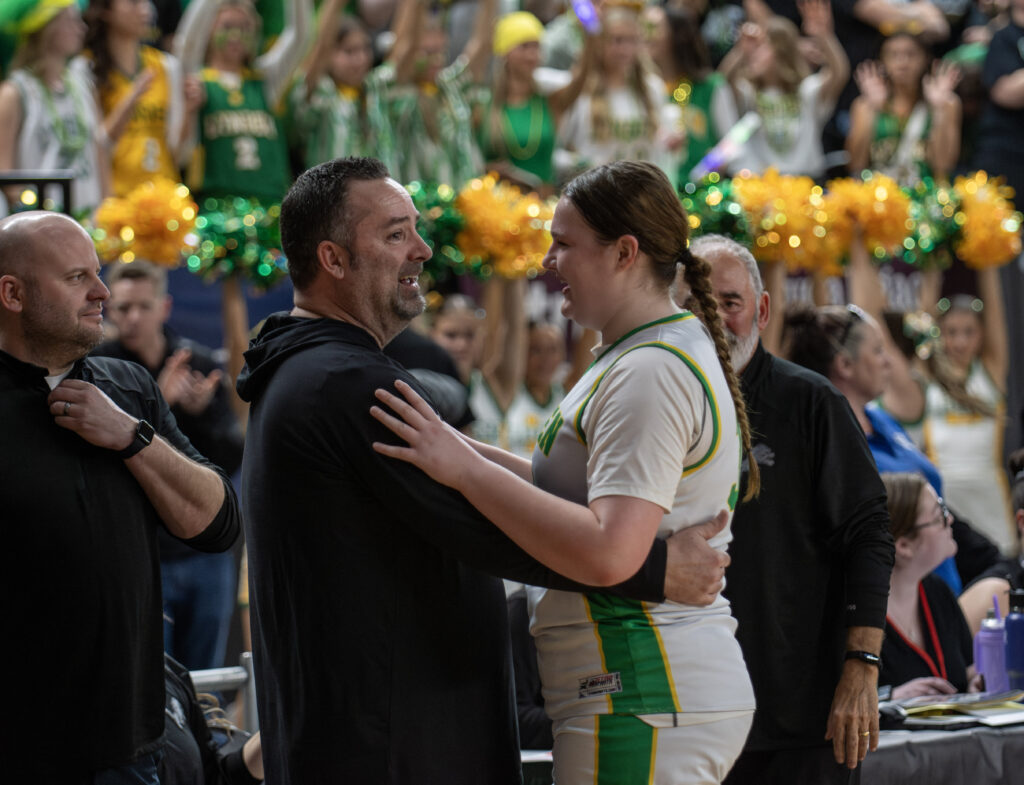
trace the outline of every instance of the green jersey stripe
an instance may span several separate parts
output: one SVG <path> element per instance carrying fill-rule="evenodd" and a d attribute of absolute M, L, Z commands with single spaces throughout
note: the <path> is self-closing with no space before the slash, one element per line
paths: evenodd
<path fill-rule="evenodd" d="M 680 313 L 661 318 L 639 326 L 627 332 L 608 347 L 592 362 L 588 369 L 605 357 L 610 352 L 626 340 L 641 331 L 653 326 L 687 320 L 696 318 L 692 312 L 685 310 Z"/>

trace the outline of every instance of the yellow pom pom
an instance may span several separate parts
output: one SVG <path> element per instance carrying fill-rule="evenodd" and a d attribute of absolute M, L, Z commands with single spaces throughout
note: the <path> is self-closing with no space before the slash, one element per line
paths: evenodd
<path fill-rule="evenodd" d="M 165 179 L 140 184 L 122 199 L 106 199 L 96 212 L 95 221 L 100 238 L 97 242 L 98 252 L 107 262 L 117 257 L 123 260 L 139 258 L 174 268 L 180 263 L 183 252 L 194 248 L 189 242 L 193 235 L 198 209 L 185 186 Z"/>
<path fill-rule="evenodd" d="M 491 173 L 486 176 L 470 181 L 457 197 L 455 204 L 464 219 L 464 228 L 455 239 L 459 249 L 468 258 L 477 258 L 488 263 L 494 274 L 507 278 L 534 277 L 541 271 L 541 263 L 551 241 L 549 229 L 554 206 L 543 201 L 534 193 L 522 194 L 519 188 L 499 180 L 497 174 Z"/>
<path fill-rule="evenodd" d="M 784 261 L 790 271 L 821 269 L 834 262 L 826 238 L 829 233 L 829 214 L 825 211 L 821 188 L 808 177 L 781 175 L 773 168 L 760 175 L 743 174 L 732 181 L 733 192 L 755 230 L 754 256 L 763 262 Z"/>
<path fill-rule="evenodd" d="M 855 227 L 859 229 L 868 248 L 876 257 L 883 257 L 892 253 L 902 245 L 908 233 L 908 222 L 910 218 L 910 199 L 893 178 L 877 173 L 868 173 L 862 181 L 851 177 L 831 181 L 827 184 L 828 192 L 825 198 L 827 210 L 832 216 L 836 233 L 842 237 L 844 247 L 848 248 Z"/>
<path fill-rule="evenodd" d="M 961 227 L 959 236 L 954 246 L 957 254 L 967 266 L 976 269 L 1002 266 L 1018 256 L 1021 251 L 1021 214 L 1015 211 L 1012 201 L 1013 189 L 1003 185 L 1002 178 L 990 179 L 984 171 L 980 171 L 969 177 L 958 177 L 954 184 L 954 189 L 960 199 L 960 210 L 953 218 Z"/>

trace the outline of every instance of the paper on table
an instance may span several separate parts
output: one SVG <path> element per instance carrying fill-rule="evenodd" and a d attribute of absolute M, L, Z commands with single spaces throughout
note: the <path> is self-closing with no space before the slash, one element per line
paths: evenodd
<path fill-rule="evenodd" d="M 952 695 L 933 696 L 923 696 L 896 701 L 909 715 L 919 714 L 953 712 L 966 713 L 979 709 L 998 707 L 1009 702 L 1020 702 L 1024 697 L 1024 690 L 1011 690 L 997 693 L 960 693 Z"/>

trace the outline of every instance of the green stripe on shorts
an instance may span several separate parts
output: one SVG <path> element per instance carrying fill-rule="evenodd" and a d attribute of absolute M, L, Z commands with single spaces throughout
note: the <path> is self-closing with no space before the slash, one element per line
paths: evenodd
<path fill-rule="evenodd" d="M 671 676 L 659 638 L 641 602 L 598 592 L 583 595 L 595 624 L 605 667 L 608 673 L 620 673 L 622 691 L 610 694 L 613 712 L 619 714 L 673 713 L 680 711 L 675 701 Z"/>
<path fill-rule="evenodd" d="M 595 785 L 648 785 L 652 780 L 657 741 L 657 730 L 636 717 L 615 715 L 597 715 L 596 720 L 597 734 L 595 760 Z"/>

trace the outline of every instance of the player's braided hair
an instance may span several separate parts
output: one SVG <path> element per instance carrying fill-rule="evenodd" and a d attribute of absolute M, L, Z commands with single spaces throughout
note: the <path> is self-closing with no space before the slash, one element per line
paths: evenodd
<path fill-rule="evenodd" d="M 711 335 L 733 399 L 743 447 L 747 458 L 749 473 L 744 501 L 750 500 L 759 493 L 760 485 L 759 468 L 752 452 L 750 425 L 738 378 L 731 364 L 729 346 L 713 294 L 710 279 L 711 268 L 708 262 L 692 254 L 687 246 L 681 255 L 680 262 L 683 266 L 684 280 L 690 291 L 690 300 L 699 310 L 698 314 Z"/>

